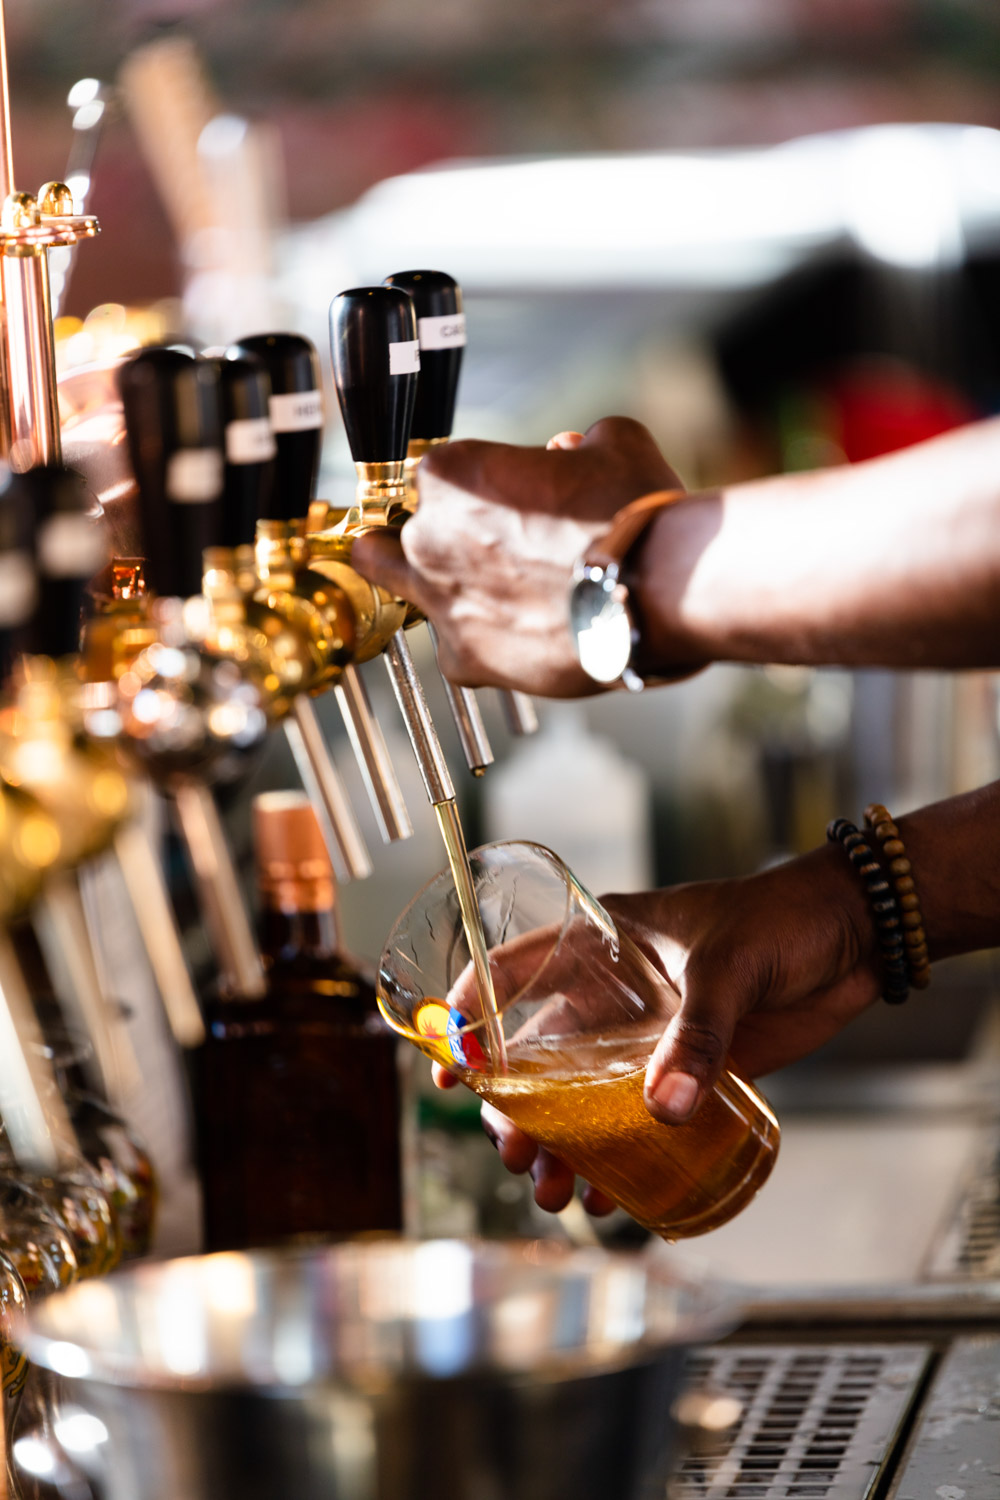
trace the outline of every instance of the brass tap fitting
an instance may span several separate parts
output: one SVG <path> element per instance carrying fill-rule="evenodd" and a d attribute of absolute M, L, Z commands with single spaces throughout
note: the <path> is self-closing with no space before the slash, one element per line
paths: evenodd
<path fill-rule="evenodd" d="M 16 787 L 29 794 L 56 826 L 59 842 L 58 865 L 71 866 L 107 848 L 130 811 L 130 782 L 113 748 L 85 736 L 81 684 L 71 665 L 36 656 L 22 659 L 12 697 L 0 712 L 0 776 L 8 787 Z"/>
<path fill-rule="evenodd" d="M 83 680 L 90 683 L 115 681 L 130 667 L 141 652 L 156 640 L 156 629 L 150 610 L 151 598 L 146 589 L 142 557 L 114 557 L 111 564 L 111 593 L 96 596 L 94 612 L 85 623 L 80 663 Z"/>
<path fill-rule="evenodd" d="M 353 540 L 368 531 L 386 528 L 399 529 L 411 513 L 404 462 L 357 463 L 358 482 L 354 502 L 347 510 L 336 509 L 321 501 L 312 503 L 307 524 L 311 568 L 338 583 L 347 593 L 357 613 L 359 646 L 354 660 L 362 662 L 381 654 L 397 630 L 419 622 L 423 616 L 405 601 L 399 600 L 363 579 L 350 564 Z"/>

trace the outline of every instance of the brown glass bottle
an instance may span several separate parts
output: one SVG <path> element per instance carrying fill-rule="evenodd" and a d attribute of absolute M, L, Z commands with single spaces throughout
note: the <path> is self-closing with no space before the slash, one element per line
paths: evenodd
<path fill-rule="evenodd" d="M 248 1248 L 299 1239 L 402 1229 L 400 1094 L 396 1038 L 379 1016 L 373 983 L 340 948 L 334 876 L 314 812 L 303 795 L 275 792 L 254 800 L 254 828 L 261 903 L 260 942 L 269 984 L 264 998 L 215 997 L 206 1004 L 207 1037 L 196 1066 L 205 1248 L 211 1250 Z"/>

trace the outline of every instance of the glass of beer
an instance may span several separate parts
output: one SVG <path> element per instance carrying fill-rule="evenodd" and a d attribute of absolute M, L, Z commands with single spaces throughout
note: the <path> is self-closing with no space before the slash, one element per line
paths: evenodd
<path fill-rule="evenodd" d="M 766 1102 L 749 1084 L 727 1072 L 688 1123 L 664 1126 L 647 1111 L 643 1097 L 644 1073 L 651 1051 L 680 1003 L 677 992 L 554 853 L 536 843 L 500 842 L 472 851 L 470 863 L 488 956 L 490 987 L 477 980 L 458 898 L 448 871 L 431 880 L 398 918 L 381 956 L 378 977 L 379 1006 L 389 1024 L 652 1231 L 669 1240 L 701 1234 L 728 1221 L 753 1198 L 774 1166 L 780 1129 Z"/>

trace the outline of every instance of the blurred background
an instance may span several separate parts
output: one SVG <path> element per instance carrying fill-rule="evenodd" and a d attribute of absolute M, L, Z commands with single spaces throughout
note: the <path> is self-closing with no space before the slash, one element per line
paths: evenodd
<path fill-rule="evenodd" d="M 340 289 L 419 264 L 450 270 L 464 285 L 469 335 L 456 433 L 533 444 L 617 410 L 645 420 L 689 486 L 866 459 L 1000 408 L 1000 11 L 992 0 L 435 0 L 416 7 L 398 0 L 103 0 L 7 0 L 16 181 L 25 187 L 62 172 L 103 227 L 100 242 L 53 266 L 62 364 L 67 371 L 169 333 L 212 344 L 282 323 L 312 336 L 326 358 L 326 306 Z M 488 719 L 499 765 L 462 795 L 472 838 L 523 836 L 551 843 L 597 891 L 744 873 L 820 842 L 828 819 L 879 798 L 898 812 L 1000 775 L 996 682 L 988 676 L 721 667 L 670 690 L 543 710 L 540 738 L 511 742 L 497 713 Z M 992 1033 L 992 962 L 981 958 L 950 968 L 947 1006 L 914 1001 L 904 1022 L 884 1006 L 771 1092 L 790 1104 L 864 1068 L 948 1067 L 978 1054 Z M 418 832 L 411 844 L 383 849 L 368 828 L 376 876 L 342 893 L 345 930 L 353 949 L 374 958 L 396 914 L 441 859 L 414 783 L 405 787 Z M 228 814 L 235 839 L 244 840 L 248 796 L 292 777 L 279 736 Z M 350 458 L 331 402 L 322 491 L 332 498 L 352 487 Z M 375 664 L 368 680 L 402 772 L 410 760 Z M 454 1191 L 442 1189 L 439 1228 L 464 1227 Z M 327 731 L 337 737 L 332 705 L 319 702 Z"/>

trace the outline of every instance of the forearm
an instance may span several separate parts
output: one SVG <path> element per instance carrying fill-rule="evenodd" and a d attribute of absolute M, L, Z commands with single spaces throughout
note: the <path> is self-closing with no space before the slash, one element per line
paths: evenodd
<path fill-rule="evenodd" d="M 1000 945 L 1000 781 L 979 789 L 923 808 L 896 820 L 915 878 L 932 960 Z"/>
<path fill-rule="evenodd" d="M 1000 420 L 981 423 L 884 459 L 817 473 L 784 476 L 692 495 L 665 510 L 650 529 L 637 560 L 639 607 L 650 666 L 716 660 L 940 667 L 1000 665 Z"/>

